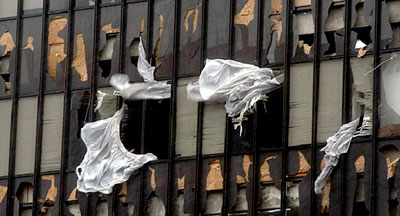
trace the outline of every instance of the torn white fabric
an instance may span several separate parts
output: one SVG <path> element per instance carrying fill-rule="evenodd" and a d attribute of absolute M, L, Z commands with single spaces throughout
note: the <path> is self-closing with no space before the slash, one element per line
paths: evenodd
<path fill-rule="evenodd" d="M 111 117 L 106 119 L 86 124 L 81 130 L 81 137 L 87 147 L 87 151 L 82 162 L 76 169 L 76 173 L 78 177 L 77 184 L 77 189 L 82 192 L 86 193 L 91 192 L 100 192 L 104 194 L 110 194 L 114 185 L 122 183 L 128 180 L 129 176 L 136 170 L 141 167 L 146 163 L 150 161 L 157 160 L 156 156 L 150 153 L 144 154 L 134 154 L 126 150 L 120 139 L 120 122 L 123 116 L 124 106 Z"/>
<path fill-rule="evenodd" d="M 128 75 L 124 74 L 116 74 L 111 77 L 110 84 L 116 89 L 115 94 L 122 97 L 126 100 L 134 100 L 157 99 L 163 99 L 170 98 L 171 92 L 171 85 L 164 81 L 158 81 L 142 83 L 129 83 L 129 79 Z"/>
<path fill-rule="evenodd" d="M 327 145 L 320 150 L 325 152 L 324 158 L 325 166 L 315 182 L 314 189 L 315 193 L 318 194 L 322 193 L 324 187 L 328 179 L 334 168 L 338 163 L 340 155 L 344 153 L 347 153 L 352 139 L 356 133 L 357 127 L 359 123 L 359 118 L 353 121 L 343 125 L 341 127 L 337 133 L 327 139 Z"/>
<path fill-rule="evenodd" d="M 142 38 L 140 36 L 139 49 L 139 54 L 137 66 L 137 70 L 144 80 L 144 82 L 153 82 L 154 80 L 154 73 L 155 67 L 150 65 L 151 64 L 147 61 L 146 56 L 145 50 L 142 42 Z"/>
<path fill-rule="evenodd" d="M 99 90 L 97 92 L 97 104 L 94 110 L 95 112 L 99 110 L 101 107 L 105 96 L 109 95 L 108 94 L 103 92 Z"/>
<path fill-rule="evenodd" d="M 279 87 L 280 83 L 275 77 L 272 70 L 268 68 L 260 68 L 250 64 L 246 64 L 231 60 L 213 59 L 214 60 L 207 59 L 198 81 L 188 84 L 187 89 L 187 93 L 188 99 L 196 101 L 214 101 L 225 102 L 225 109 L 229 117 L 232 117 L 236 127 L 240 127 L 241 130 L 242 121 L 246 120 L 245 116 L 250 113 L 254 112 L 257 101 L 263 101 L 267 100 L 266 94 Z"/>

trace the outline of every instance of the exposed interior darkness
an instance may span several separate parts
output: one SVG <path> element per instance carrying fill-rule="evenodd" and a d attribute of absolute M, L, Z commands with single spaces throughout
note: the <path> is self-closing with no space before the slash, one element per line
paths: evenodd
<path fill-rule="evenodd" d="M 329 44 L 328 50 L 324 51 L 324 55 L 330 55 L 335 56 L 337 51 L 336 50 L 336 37 L 343 37 L 344 21 L 344 3 L 342 2 L 332 2 L 329 9 L 328 16 L 324 25 L 323 29 L 326 37 Z"/>
<path fill-rule="evenodd" d="M 281 15 L 282 9 L 282 0 L 272 0 L 271 2 L 270 0 L 271 8 L 271 12 L 269 15 L 269 19 L 272 24 L 269 30 L 269 37 L 267 43 L 267 50 L 268 52 L 267 57 L 268 55 L 267 60 L 272 59 L 276 58 L 275 57 L 274 53 L 275 47 L 279 45 L 282 33 L 282 19 Z M 274 48 L 271 47 L 274 46 Z"/>
<path fill-rule="evenodd" d="M 360 57 L 364 56 L 367 50 L 367 47 L 372 41 L 370 34 L 372 28 L 369 23 L 369 18 L 364 15 L 366 15 L 364 9 L 364 1 L 359 1 L 361 2 L 357 3 L 355 7 L 357 15 L 356 19 L 353 25 L 352 30 L 353 31 L 357 34 L 357 43 L 362 42 L 361 46 L 356 44 L 356 49 L 358 52 L 358 57 Z"/>
<path fill-rule="evenodd" d="M 27 182 L 22 182 L 19 186 L 17 191 L 16 193 L 19 203 L 19 210 L 18 214 L 22 216 L 25 216 L 32 215 L 33 201 L 33 186 L 31 183 Z"/>
<path fill-rule="evenodd" d="M 99 59 L 99 67 L 101 68 L 102 72 L 102 77 L 106 78 L 107 77 L 110 75 L 111 70 L 112 58 L 114 50 L 115 42 L 117 37 L 117 33 L 108 33 L 110 34 L 106 34 L 106 42 L 104 46 L 100 52 Z"/>
<path fill-rule="evenodd" d="M 298 48 L 303 48 L 303 53 L 307 55 L 309 55 L 312 49 L 311 49 L 314 43 L 314 22 L 312 12 L 311 5 L 308 6 L 296 7 L 296 10 L 294 12 L 297 22 L 298 45 Z"/>
<path fill-rule="evenodd" d="M 140 39 L 141 38 L 137 37 L 133 39 L 131 43 L 129 48 L 130 54 L 131 63 L 135 65 L 137 68 L 137 64 L 139 55 L 139 47 Z"/>
<path fill-rule="evenodd" d="M 398 197 L 398 188 L 396 187 L 395 178 L 395 173 L 398 163 L 400 159 L 400 152 L 396 146 L 392 145 L 388 145 L 379 149 L 380 154 L 381 153 L 385 155 L 386 160 L 387 172 L 387 176 L 386 178 L 388 182 L 389 190 L 389 198 L 388 196 L 389 208 L 390 216 L 395 216 L 397 215 L 399 202 Z"/>
<path fill-rule="evenodd" d="M 11 89 L 10 70 L 10 60 L 11 52 L 14 50 L 15 46 L 12 36 L 10 32 L 4 32 L 0 38 L 0 50 L 3 50 L 0 57 L 0 76 L 3 80 L 5 85 L 4 86 L 2 91 L 0 91 L 0 92 L 4 91 L 7 94 L 9 94 Z"/>
<path fill-rule="evenodd" d="M 385 0 L 387 7 L 388 5 L 389 11 L 389 20 L 391 28 L 393 33 L 391 42 L 387 45 L 387 48 L 399 47 L 400 45 L 400 1 L 392 0 Z"/>
<path fill-rule="evenodd" d="M 145 215 L 148 216 L 164 216 L 166 215 L 166 211 L 165 206 L 161 198 L 154 193 L 156 192 L 153 192 L 150 196 L 147 202 L 146 211 Z"/>
<path fill-rule="evenodd" d="M 125 148 L 129 151 L 133 151 L 136 153 L 140 153 L 141 147 L 141 142 L 142 120 L 142 113 L 143 101 L 125 101 L 126 106 L 127 104 L 127 109 L 124 110 L 124 114 L 120 124 L 120 134 L 121 140 Z"/>
<path fill-rule="evenodd" d="M 353 210 L 352 215 L 369 215 L 369 209 L 368 211 L 366 203 L 366 199 L 365 178 L 365 173 L 364 175 L 365 169 L 365 159 L 364 155 L 362 155 L 358 157 L 354 163 L 356 174 L 357 181 L 356 186 L 356 190 L 354 199 Z"/>

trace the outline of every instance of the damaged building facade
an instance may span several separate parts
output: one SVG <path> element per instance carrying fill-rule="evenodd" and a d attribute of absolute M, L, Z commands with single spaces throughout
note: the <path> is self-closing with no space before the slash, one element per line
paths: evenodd
<path fill-rule="evenodd" d="M 361 215 L 395 216 L 400 213 L 400 131 L 400 0 L 0 0 L 0 215 L 121 215 L 125 216 L 202 215 L 300 215 L 340 216 Z M 269 94 L 266 102 L 260 101 L 255 112 L 247 117 L 241 133 L 226 114 L 223 103 L 187 101 L 187 84 L 198 79 L 207 59 L 230 59 L 264 68 L 272 68 L 276 74 L 284 74 L 284 83 Z M 121 140 L 127 150 L 137 154 L 152 153 L 158 157 L 133 173 L 127 181 L 114 187 L 111 194 L 78 192 L 75 170 L 84 158 L 86 147 L 81 138 L 81 128 L 87 123 L 111 117 L 124 104 L 128 105 L 120 124 Z M 171 83 L 171 95 L 169 99 L 124 101 L 113 93 L 110 81 L 113 74 L 127 74 L 132 82 L 142 82 L 138 67 L 140 37 L 143 42 L 149 62 L 155 67 L 155 79 Z M 342 125 L 363 115 L 364 130 L 353 139 L 348 152 L 343 155 L 320 194 L 314 194 L 314 183 L 325 164 L 321 150 L 326 144 L 326 139 L 336 133 Z"/>

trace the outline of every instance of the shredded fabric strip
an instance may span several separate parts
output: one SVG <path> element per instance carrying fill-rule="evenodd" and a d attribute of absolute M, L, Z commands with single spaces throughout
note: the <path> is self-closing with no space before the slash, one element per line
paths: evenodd
<path fill-rule="evenodd" d="M 213 59 L 214 60 L 207 59 L 198 81 L 188 84 L 187 89 L 187 98 L 194 101 L 213 101 L 224 102 L 226 111 L 229 117 L 232 117 L 235 124 L 235 128 L 240 127 L 240 135 L 242 132 L 242 122 L 246 120 L 246 116 L 254 112 L 258 101 L 267 101 L 267 96 L 265 95 L 279 87 L 280 83 L 276 78 L 272 70 L 268 68 L 260 68 L 250 64 L 246 64 L 231 60 Z"/>
<path fill-rule="evenodd" d="M 76 169 L 76 173 L 78 177 L 77 184 L 77 189 L 82 192 L 86 193 L 93 192 L 100 192 L 104 194 L 111 194 L 113 186 L 127 181 L 132 173 L 150 161 L 157 160 L 156 156 L 150 153 L 144 154 L 135 154 L 127 151 L 120 139 L 120 123 L 126 106 L 125 105 L 119 110 L 112 117 L 87 124 L 81 129 L 81 138 L 87 147 L 87 151 L 82 162 Z M 113 75 L 109 83 L 116 89 L 114 93 L 122 97 L 126 100 L 161 99 L 170 98 L 171 90 L 171 85 L 166 82 L 159 82 L 154 80 L 154 73 L 155 67 L 153 67 L 147 62 L 143 45 L 140 38 L 139 50 L 138 71 L 145 83 L 129 83 L 129 76 L 122 74 Z M 98 101 L 95 110 L 99 110 L 107 94 L 99 91 L 98 94 Z"/>
<path fill-rule="evenodd" d="M 353 137 L 355 136 L 360 119 L 357 119 L 353 121 L 343 125 L 341 127 L 337 133 L 327 139 L 327 144 L 321 151 L 325 152 L 324 158 L 325 166 L 315 182 L 314 189 L 315 193 L 318 194 L 322 193 L 324 187 L 328 179 L 334 168 L 338 163 L 341 154 L 347 153 L 351 142 Z"/>

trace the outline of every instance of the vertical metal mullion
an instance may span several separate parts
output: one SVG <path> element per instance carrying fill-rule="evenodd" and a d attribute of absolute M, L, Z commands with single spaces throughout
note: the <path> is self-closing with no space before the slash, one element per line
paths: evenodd
<path fill-rule="evenodd" d="M 230 142 L 231 126 L 230 119 L 227 114 L 226 116 L 225 133 L 224 150 L 224 154 L 223 173 L 224 177 L 223 188 L 223 198 L 222 215 L 228 215 L 229 211 L 229 203 L 228 190 L 230 175 L 229 170 L 230 172 Z M 229 13 L 229 26 L 228 59 L 232 59 L 234 55 L 234 48 L 235 34 L 234 19 L 236 8 L 236 0 L 230 0 Z"/>
<path fill-rule="evenodd" d="M 146 49 L 147 59 L 150 60 L 151 58 L 152 51 L 153 31 L 152 32 L 153 25 L 153 8 L 154 0 L 148 0 L 147 24 L 147 51 Z M 139 209 L 139 215 L 141 216 L 145 214 L 144 210 L 145 208 L 145 200 L 144 194 L 145 190 L 145 177 L 144 168 L 140 169 L 140 189 L 139 204 L 140 202 Z M 145 138 L 146 116 L 147 104 L 146 100 L 143 101 L 142 112 L 142 124 L 141 131 L 142 129 L 141 136 L 141 148 L 140 150 L 141 154 L 145 153 Z"/>
<path fill-rule="evenodd" d="M 170 101 L 169 124 L 169 145 L 168 152 L 169 150 L 168 159 L 168 172 L 167 195 L 167 215 L 173 215 L 172 208 L 174 204 L 173 197 L 174 184 L 174 164 L 175 154 L 176 132 L 176 121 L 177 87 L 178 60 L 179 58 L 179 43 L 180 21 L 179 23 L 180 17 L 180 6 L 179 1 L 175 1 L 174 22 L 173 54 L 172 77 L 171 99 Z"/>
<path fill-rule="evenodd" d="M 376 211 L 376 194 L 377 176 L 376 171 L 377 173 L 377 165 L 375 164 L 377 160 L 376 156 L 377 146 L 377 140 L 378 130 L 380 126 L 379 117 L 379 111 L 378 111 L 380 103 L 380 77 L 381 71 L 378 67 L 374 72 L 373 97 L 373 125 L 372 136 L 373 136 L 371 153 L 372 173 L 371 177 L 372 182 L 371 191 L 371 216 L 380 215 Z M 375 0 L 375 18 L 374 23 L 375 21 L 374 42 L 374 68 L 378 66 L 380 62 L 380 46 L 381 34 L 380 36 L 381 28 L 381 8 L 382 0 Z"/>
<path fill-rule="evenodd" d="M 60 186 L 59 203 L 58 207 L 59 209 L 59 215 L 63 215 L 64 201 L 65 196 L 66 198 L 66 183 L 67 185 L 66 176 L 66 172 L 68 160 L 69 144 L 69 140 L 70 108 L 70 73 L 71 69 L 70 64 L 71 66 L 73 60 L 74 26 L 75 14 L 74 12 L 75 0 L 69 0 L 68 19 L 69 24 L 68 27 L 67 53 L 67 63 L 65 66 L 65 70 L 64 95 L 63 121 L 62 137 L 61 162 Z"/>
<path fill-rule="evenodd" d="M 352 7 L 352 0 L 346 0 L 345 3 L 345 22 L 344 45 L 343 71 L 342 96 L 342 124 L 349 121 L 349 114 L 348 110 L 349 106 L 349 96 L 350 92 L 349 89 L 350 83 L 349 85 L 350 61 L 350 53 L 351 31 L 351 27 L 352 13 L 351 15 Z M 340 161 L 340 170 L 341 184 L 340 192 L 341 194 L 339 211 L 341 216 L 344 216 L 345 212 L 346 198 L 345 200 L 346 194 L 346 177 L 345 173 L 346 155 L 343 155 Z"/>
<path fill-rule="evenodd" d="M 21 39 L 22 31 L 22 5 L 23 0 L 18 0 L 17 7 L 16 33 L 15 37 L 16 39 L 16 44 L 14 60 L 14 68 L 12 88 L 12 102 L 11 125 L 10 136 L 9 159 L 8 177 L 7 204 L 6 209 L 7 215 L 13 215 L 14 205 L 14 197 L 15 185 L 14 181 L 15 177 L 15 165 L 16 147 L 17 127 L 18 105 L 19 80 L 20 66 L 19 62 L 20 56 Z"/>
<path fill-rule="evenodd" d="M 252 198 L 251 209 L 248 210 L 249 214 L 254 216 L 258 215 L 259 183 L 259 169 L 258 171 L 259 164 L 258 151 L 257 153 L 258 145 L 257 133 L 258 119 L 258 113 L 257 108 L 254 113 L 253 126 L 253 147 L 252 151 L 253 157 L 252 173 L 253 179 L 251 184 Z M 263 37 L 264 13 L 264 1 L 258 1 L 257 7 L 258 11 L 257 28 L 257 43 L 256 48 L 257 46 L 256 55 L 257 63 L 259 67 L 262 67 L 262 59 L 263 41 Z"/>
<path fill-rule="evenodd" d="M 88 107 L 88 117 L 89 115 L 88 121 L 91 122 L 95 120 L 94 111 L 93 113 L 94 107 L 94 101 L 96 97 L 97 79 L 97 74 L 98 66 L 97 68 L 98 60 L 98 48 L 100 29 L 99 27 L 100 23 L 100 15 L 101 13 L 100 8 L 101 0 L 95 0 L 94 9 L 94 15 L 93 26 L 94 24 L 93 33 L 93 42 L 92 40 L 93 45 L 92 68 L 91 67 L 92 71 L 90 78 L 90 97 Z M 91 209 L 92 206 L 90 205 L 91 194 L 86 194 L 86 208 L 84 213 L 82 214 L 86 215 L 90 215 Z"/>
<path fill-rule="evenodd" d="M 310 194 L 310 215 L 314 215 L 315 211 L 315 202 L 314 183 L 316 171 L 317 164 L 316 157 L 316 151 L 318 127 L 319 90 L 320 72 L 320 55 L 321 33 L 321 0 L 314 0 L 315 2 L 314 9 L 313 7 L 315 17 L 314 18 L 314 45 L 313 50 L 314 48 L 313 71 L 313 88 L 312 121 L 312 131 L 311 162 L 312 166 L 311 167 L 311 174 L 310 179 L 311 177 Z"/>
<path fill-rule="evenodd" d="M 47 61 L 46 62 L 48 44 L 47 35 L 48 34 L 47 27 L 48 12 L 49 0 L 43 0 L 42 23 L 42 36 L 41 41 L 42 39 L 41 56 L 40 66 L 39 83 L 39 88 L 37 108 L 36 136 L 34 171 L 34 180 L 33 199 L 33 203 L 32 214 L 37 216 L 39 208 L 38 202 L 40 194 L 40 178 L 41 160 L 42 142 L 43 120 L 44 90 L 45 92 L 45 81 L 46 75 L 45 77 L 46 70 L 45 66 Z"/>
<path fill-rule="evenodd" d="M 292 50 L 291 52 L 292 42 L 292 0 L 286 0 L 286 18 L 285 45 L 284 73 L 283 95 L 284 95 L 283 102 L 283 108 L 284 108 L 283 112 L 282 135 L 282 165 L 281 176 L 282 180 L 281 189 L 281 215 L 284 216 L 286 215 L 286 186 L 287 164 L 288 137 L 289 127 L 289 114 L 290 84 L 290 64 L 292 56 Z"/>

